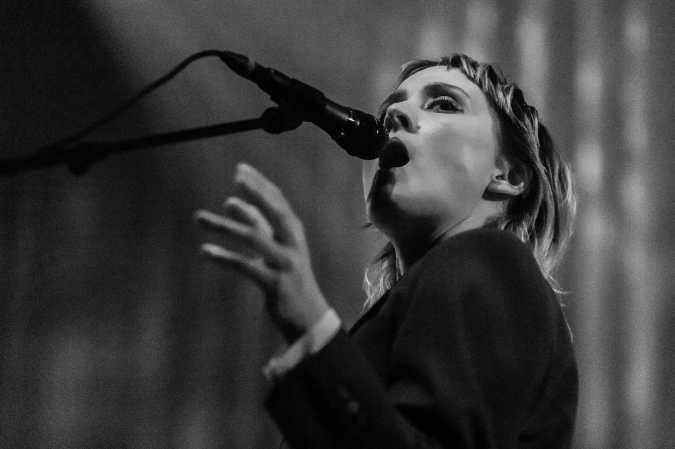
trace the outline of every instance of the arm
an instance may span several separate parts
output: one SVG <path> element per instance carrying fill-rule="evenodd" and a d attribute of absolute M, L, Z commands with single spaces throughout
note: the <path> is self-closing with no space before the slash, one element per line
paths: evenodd
<path fill-rule="evenodd" d="M 545 284 L 528 249 L 514 239 L 492 231 L 499 241 L 486 241 L 485 231 L 471 231 L 452 238 L 437 251 L 433 250 L 405 275 L 410 286 L 398 308 L 396 330 L 389 354 L 392 362 L 383 380 L 358 347 L 342 330 L 323 349 L 305 359 L 281 379 L 270 395 L 267 406 L 293 448 L 431 448 L 514 447 L 522 421 L 532 407 L 532 390 L 540 386 L 543 369 L 549 364 L 553 315 Z M 256 281 L 264 292 L 269 316 L 290 344 L 302 335 L 330 308 L 321 293 L 312 273 L 303 227 L 278 188 L 251 167 L 239 165 L 236 180 L 247 202 L 227 200 L 225 217 L 203 211 L 197 215 L 201 222 L 244 245 L 241 252 L 208 243 L 201 247 L 213 260 L 234 268 Z"/>
<path fill-rule="evenodd" d="M 481 236 L 461 238 L 413 269 L 409 283 L 409 297 L 400 311 L 403 318 L 391 347 L 389 377 L 384 383 L 349 336 L 342 331 L 321 351 L 305 360 L 277 384 L 266 405 L 294 449 L 321 447 L 317 436 L 334 442 L 332 447 L 399 448 L 434 448 L 515 447 L 519 431 L 533 405 L 535 391 L 541 381 L 550 356 L 555 304 L 548 304 L 547 288 L 526 248 L 521 243 L 498 236 L 493 242 Z"/>
<path fill-rule="evenodd" d="M 272 357 L 263 369 L 263 373 L 268 380 L 275 380 L 281 377 L 298 364 L 304 358 L 321 350 L 333 337 L 341 327 L 341 321 L 333 309 L 331 308 L 304 334 L 288 347 L 279 355 Z"/>

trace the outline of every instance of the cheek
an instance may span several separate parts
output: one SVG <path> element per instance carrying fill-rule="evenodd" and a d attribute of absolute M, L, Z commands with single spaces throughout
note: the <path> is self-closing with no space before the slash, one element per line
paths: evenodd
<path fill-rule="evenodd" d="M 467 134 L 461 133 L 444 132 L 435 134 L 432 138 L 430 147 L 434 150 L 428 162 L 430 172 L 437 176 L 431 176 L 437 183 L 442 182 L 446 188 L 451 188 L 457 193 L 476 195 L 482 195 L 484 189 L 489 181 L 495 161 L 494 144 L 489 136 L 485 136 L 480 133 Z"/>
<path fill-rule="evenodd" d="M 473 184 L 478 184 L 485 187 L 490 178 L 494 164 L 494 153 L 485 148 L 477 148 L 473 146 L 466 146 L 458 149 L 457 157 L 453 159 L 454 167 L 457 172 L 462 174 L 466 182 Z"/>

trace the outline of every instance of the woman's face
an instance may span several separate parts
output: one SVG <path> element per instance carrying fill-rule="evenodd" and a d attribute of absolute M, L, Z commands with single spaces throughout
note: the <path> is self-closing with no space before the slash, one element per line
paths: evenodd
<path fill-rule="evenodd" d="M 486 99 L 482 91 L 458 69 L 449 69 L 445 66 L 435 66 L 419 71 L 408 78 L 383 102 L 390 139 L 398 139 L 406 146 L 410 161 L 404 166 L 378 171 L 378 161 L 365 161 L 363 167 L 363 182 L 368 216 L 371 222 L 384 231 L 395 230 L 396 226 L 412 223 L 447 229 L 469 218 L 480 201 L 496 167 L 497 157 L 497 146 L 494 122 Z"/>

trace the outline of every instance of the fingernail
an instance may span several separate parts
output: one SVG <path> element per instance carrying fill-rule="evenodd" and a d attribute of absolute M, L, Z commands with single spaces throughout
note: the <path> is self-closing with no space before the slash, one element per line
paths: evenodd
<path fill-rule="evenodd" d="M 236 166 L 236 172 L 237 174 L 241 174 L 250 173 L 251 171 L 251 166 L 244 162 L 239 162 Z"/>
<path fill-rule="evenodd" d="M 239 162 L 236 166 L 234 181 L 238 183 L 243 181 L 244 178 L 246 174 L 250 169 L 248 165 L 242 162 Z"/>
<path fill-rule="evenodd" d="M 207 243 L 203 243 L 200 247 L 201 252 L 206 255 L 215 255 L 216 253 L 215 245 Z"/>
<path fill-rule="evenodd" d="M 199 210 L 195 212 L 194 217 L 200 224 L 205 222 L 209 222 L 213 220 L 215 214 L 209 211 L 205 210 Z"/>

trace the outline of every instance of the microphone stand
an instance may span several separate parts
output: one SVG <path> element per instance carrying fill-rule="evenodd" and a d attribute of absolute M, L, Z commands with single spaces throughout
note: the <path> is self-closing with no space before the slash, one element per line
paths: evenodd
<path fill-rule="evenodd" d="M 174 143 L 194 140 L 221 135 L 225 135 L 258 129 L 262 129 L 270 133 L 277 134 L 298 128 L 303 122 L 302 116 L 290 106 L 275 106 L 267 109 L 259 118 L 244 120 L 151 135 L 130 139 L 105 142 L 85 141 L 72 144 L 47 146 L 30 155 L 16 158 L 0 159 L 0 176 L 10 176 L 19 173 L 59 164 L 67 164 L 72 173 L 78 175 L 84 174 L 92 164 L 103 159 L 109 155 Z"/>

